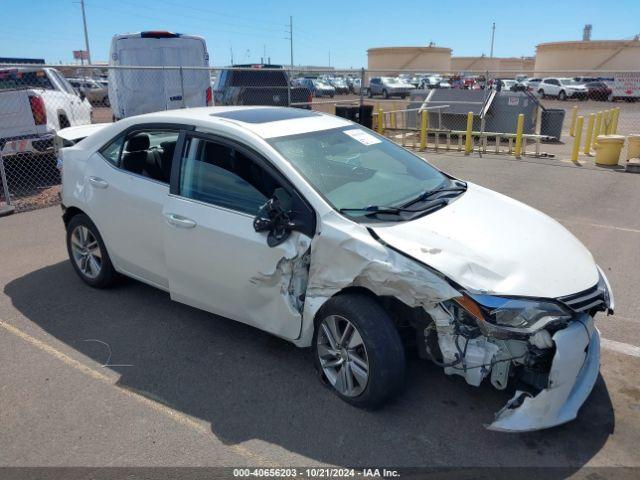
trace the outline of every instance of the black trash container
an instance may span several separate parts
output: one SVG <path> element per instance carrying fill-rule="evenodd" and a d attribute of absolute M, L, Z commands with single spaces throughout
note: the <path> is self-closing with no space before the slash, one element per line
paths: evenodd
<path fill-rule="evenodd" d="M 347 106 L 343 105 L 336 105 L 335 110 L 336 116 L 342 117 L 362 125 L 368 128 L 372 128 L 373 122 L 372 120 L 373 116 L 373 105 L 367 105 L 355 106 L 351 105 Z"/>
<path fill-rule="evenodd" d="M 565 114 L 565 109 L 544 109 L 541 114 L 541 119 L 540 134 L 554 137 L 556 141 L 560 141 Z"/>
<path fill-rule="evenodd" d="M 365 104 L 359 106 L 359 123 L 364 126 L 370 129 L 373 127 L 373 113 L 374 105 L 363 105 Z"/>
<path fill-rule="evenodd" d="M 348 106 L 342 105 L 335 105 L 335 115 L 350 120 L 357 123 L 358 121 L 359 111 L 357 106 L 353 106 L 349 105 Z"/>

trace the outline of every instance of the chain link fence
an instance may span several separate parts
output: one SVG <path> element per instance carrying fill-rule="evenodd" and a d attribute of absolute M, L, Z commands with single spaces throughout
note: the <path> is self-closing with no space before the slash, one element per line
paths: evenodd
<path fill-rule="evenodd" d="M 321 67 L 292 68 L 267 65 L 249 65 L 217 68 L 136 66 L 132 67 L 0 65 L 0 207 L 10 205 L 20 212 L 57 203 L 61 176 L 56 164 L 56 148 L 68 145 L 64 139 L 55 135 L 62 129 L 96 123 L 107 123 L 135 115 L 162 110 L 210 106 L 261 105 L 289 106 L 345 116 L 379 132 L 408 148 L 437 152 L 491 153 L 551 157 L 561 160 L 572 158 L 576 139 L 580 144 L 577 152 L 582 160 L 590 161 L 598 134 L 618 134 L 626 136 L 640 132 L 640 72 L 527 72 L 429 72 L 352 69 L 341 70 Z M 626 146 L 621 156 L 623 163 L 628 153 Z"/>

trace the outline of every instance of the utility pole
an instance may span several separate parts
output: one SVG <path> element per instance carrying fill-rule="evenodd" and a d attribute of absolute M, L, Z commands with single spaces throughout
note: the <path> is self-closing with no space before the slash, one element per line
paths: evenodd
<path fill-rule="evenodd" d="M 290 48 L 290 64 L 292 70 L 294 66 L 293 45 L 293 23 L 292 16 L 290 16 L 289 32 Z"/>
<path fill-rule="evenodd" d="M 495 22 L 493 22 L 492 26 L 491 43 L 490 54 L 490 58 L 493 58 L 494 45 L 495 31 Z"/>
<path fill-rule="evenodd" d="M 231 44 L 230 46 L 230 56 L 231 66 L 235 65 L 234 64 L 233 53 L 233 49 Z"/>
<path fill-rule="evenodd" d="M 91 64 L 91 60 L 89 43 L 88 36 L 86 17 L 84 0 L 80 0 L 83 21 L 84 31 L 85 43 L 85 47 L 87 54 L 87 61 L 89 65 Z"/>

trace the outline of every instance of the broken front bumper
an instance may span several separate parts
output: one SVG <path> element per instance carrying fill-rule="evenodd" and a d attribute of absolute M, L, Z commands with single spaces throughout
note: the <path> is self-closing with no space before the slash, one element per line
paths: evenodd
<path fill-rule="evenodd" d="M 497 413 L 495 421 L 486 428 L 499 431 L 520 432 L 536 430 L 552 427 L 568 422 L 576 418 L 578 411 L 591 392 L 599 373 L 600 353 L 600 337 L 591 317 L 583 314 L 578 320 L 572 323 L 566 328 L 555 333 L 553 337 L 556 347 L 556 352 L 551 365 L 548 386 L 533 397 L 519 390 L 502 410 Z M 523 402 L 518 401 L 525 395 Z"/>

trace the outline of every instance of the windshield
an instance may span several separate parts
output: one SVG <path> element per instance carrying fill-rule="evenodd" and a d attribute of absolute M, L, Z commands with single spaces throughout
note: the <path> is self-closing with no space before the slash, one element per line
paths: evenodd
<path fill-rule="evenodd" d="M 398 85 L 403 84 L 403 81 L 397 78 L 389 77 L 382 77 L 382 79 L 381 79 L 383 83 L 391 85 Z"/>
<path fill-rule="evenodd" d="M 448 184 L 447 177 L 422 159 L 373 132 L 354 126 L 340 128 L 269 139 L 269 143 L 293 165 L 307 180 L 336 210 L 366 208 L 370 207 L 389 208 L 399 207 L 426 192 Z M 349 212 L 350 216 L 363 217 L 367 212 Z"/>

